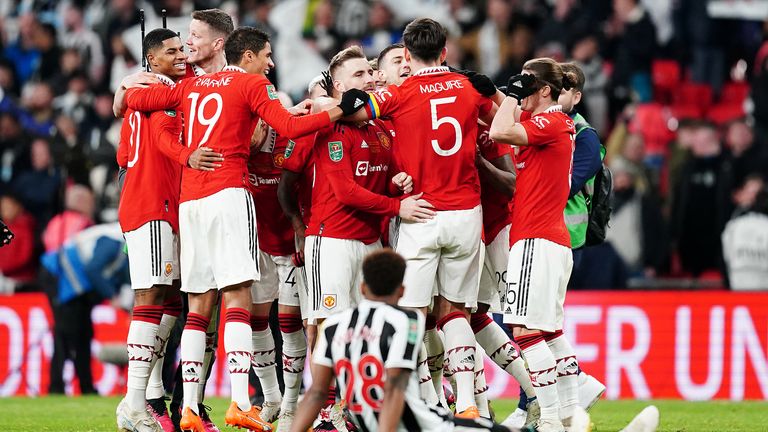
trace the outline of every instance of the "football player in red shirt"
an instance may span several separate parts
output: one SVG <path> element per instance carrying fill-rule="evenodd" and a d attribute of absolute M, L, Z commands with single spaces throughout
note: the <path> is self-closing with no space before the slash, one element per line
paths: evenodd
<path fill-rule="evenodd" d="M 476 91 L 467 77 L 440 66 L 446 57 L 446 30 L 432 19 L 416 19 L 408 25 L 403 33 L 404 55 L 412 74 L 398 87 L 392 85 L 371 95 L 365 110 L 351 117 L 356 120 L 389 116 L 404 144 L 395 147 L 395 160 L 402 170 L 413 176 L 414 192 L 419 193 L 438 210 L 436 217 L 425 223 L 401 223 L 398 230 L 396 250 L 408 260 L 405 282 L 406 290 L 400 305 L 425 310 L 432 304 L 439 326 L 445 334 L 445 348 L 457 385 L 456 411 L 458 416 L 479 417 L 474 398 L 474 374 L 476 341 L 468 321 L 467 307 L 473 307 L 477 300 L 481 255 L 482 212 L 480 205 L 480 186 L 475 161 L 478 117 L 490 124 L 495 110 L 493 102 Z"/>
<path fill-rule="evenodd" d="M 371 251 L 381 248 L 382 220 L 384 216 L 400 216 L 410 221 L 424 220 L 432 216 L 431 206 L 417 195 L 403 200 L 386 195 L 389 189 L 390 194 L 400 194 L 395 184 L 408 176 L 404 173 L 391 174 L 395 168 L 391 159 L 394 138 L 383 122 L 374 120 L 354 123 L 340 123 L 318 132 L 314 142 L 315 169 L 311 213 L 306 231 L 306 267 L 309 290 L 311 317 L 318 324 L 330 315 L 354 306 L 358 303 L 362 259 Z M 332 96 L 337 98 L 347 89 L 373 90 L 374 83 L 372 71 L 361 48 L 353 46 L 338 53 L 331 61 L 329 68 L 332 84 Z M 332 390 L 326 408 L 321 414 L 321 420 L 338 422 L 339 417 L 332 408 L 335 396 Z"/>
<path fill-rule="evenodd" d="M 171 89 L 157 87 L 129 89 L 125 96 L 129 107 L 141 110 L 181 108 L 187 121 L 184 134 L 187 145 L 194 148 L 209 145 L 224 156 L 221 166 L 211 173 L 184 170 L 179 213 L 181 241 L 181 273 L 183 290 L 189 293 L 190 312 L 182 336 L 181 347 L 185 392 L 181 429 L 200 431 L 204 428 L 197 411 L 196 386 L 200 380 L 205 343 L 205 333 L 219 288 L 227 309 L 224 338 L 232 384 L 232 402 L 225 417 L 226 424 L 260 430 L 270 428 L 259 417 L 257 408 L 252 407 L 248 395 L 248 374 L 251 365 L 252 349 L 250 314 L 252 281 L 258 278 L 256 223 L 252 198 L 248 186 L 247 162 L 251 137 L 260 117 L 279 133 L 289 137 L 301 136 L 319 129 L 360 108 L 367 95 L 360 91 L 345 92 L 339 105 L 329 111 L 303 117 L 293 117 L 278 101 L 274 86 L 258 71 L 264 66 L 259 54 L 269 40 L 266 34 L 254 28 L 242 27 L 231 34 L 224 45 L 229 65 L 221 72 L 183 80 Z M 296 108 L 293 112 L 302 112 L 302 108 Z"/>
<path fill-rule="evenodd" d="M 170 110 L 147 113 L 127 110 L 121 131 L 121 138 L 117 153 L 118 165 L 127 169 L 118 212 L 118 216 L 128 247 L 132 287 L 136 290 L 132 320 L 127 342 L 129 358 L 127 392 L 126 397 L 117 410 L 118 426 L 129 430 L 137 424 L 146 424 L 147 403 L 152 409 L 152 414 L 165 430 L 173 430 L 173 425 L 166 409 L 161 375 L 165 343 L 181 311 L 179 294 L 178 223 L 178 204 L 182 165 L 209 170 L 214 169 L 217 156 L 209 160 L 206 155 L 211 154 L 206 148 L 190 149 L 179 142 L 182 121 L 175 111 Z M 170 86 L 184 76 L 186 55 L 176 33 L 167 29 L 156 29 L 147 34 L 143 42 L 149 65 L 159 80 L 158 86 Z M 142 186 L 150 183 L 156 186 L 148 189 Z"/>
<path fill-rule="evenodd" d="M 221 71 L 226 64 L 224 52 L 224 42 L 234 29 L 232 18 L 220 9 L 193 11 L 189 27 L 189 35 L 185 43 L 190 54 L 187 58 L 185 78 L 193 77 Z M 116 116 L 120 117 L 125 109 L 124 94 L 127 87 L 150 85 L 159 82 L 154 74 L 144 72 L 126 76 L 115 95 L 113 106 Z M 209 376 L 215 356 L 218 339 L 219 307 L 215 307 L 209 326 L 206 332 L 206 348 L 203 365 L 205 376 Z M 219 430 L 210 419 L 203 403 L 207 379 L 202 379 L 198 384 L 198 392 L 199 409 L 206 432 L 215 432 Z M 148 388 L 148 399 L 151 393 L 160 394 L 164 391 L 159 373 L 152 372 Z M 172 417 L 177 425 L 179 421 L 178 412 L 181 405 L 181 392 L 175 392 L 171 404 Z M 155 402 L 149 404 L 156 415 L 162 404 Z M 190 161 L 190 167 L 196 167 L 194 156 Z M 206 154 L 202 154 L 204 162 Z"/>
<path fill-rule="evenodd" d="M 471 314 L 470 323 L 479 344 L 492 360 L 517 380 L 534 404 L 535 397 L 529 376 L 522 358 L 505 331 L 486 314 L 490 310 L 499 314 L 502 295 L 506 294 L 507 268 L 509 253 L 509 233 L 511 225 L 512 197 L 515 189 L 516 179 L 511 148 L 504 144 L 497 143 L 489 138 L 489 126 L 483 125 L 478 140 L 478 156 L 477 161 L 481 182 L 481 200 L 483 208 L 484 245 L 485 257 L 480 282 L 477 310 Z M 532 405 L 530 410 L 532 421 L 537 413 Z M 477 391 L 483 388 L 482 383 L 476 381 Z"/>
<path fill-rule="evenodd" d="M 563 112 L 557 101 L 563 88 L 568 89 L 577 83 L 573 73 L 564 73 L 558 63 L 547 57 L 526 62 L 522 73 L 510 78 L 506 97 L 491 126 L 491 139 L 520 147 L 516 159 L 518 174 L 510 237 L 511 247 L 507 275 L 508 286 L 503 307 L 505 322 L 514 326 L 513 333 L 526 361 L 541 412 L 536 430 L 549 431 L 563 431 L 578 408 L 577 379 L 578 366 L 573 348 L 562 334 L 563 308 L 566 288 L 572 266 L 569 234 L 562 215 L 568 198 L 575 136 L 574 122 Z M 517 123 L 514 116 L 518 107 L 531 114 L 530 119 Z"/>
<path fill-rule="evenodd" d="M 429 219 L 434 213 L 429 209 L 430 205 L 418 195 L 402 200 L 385 195 L 391 179 L 393 138 L 388 128 L 381 121 L 373 120 L 359 123 L 340 123 L 319 132 L 315 139 L 314 151 L 316 163 L 315 183 L 313 188 L 311 217 L 306 231 L 308 248 L 306 252 L 313 316 L 318 323 L 330 314 L 356 305 L 359 298 L 360 269 L 363 257 L 372 250 L 380 248 L 381 217 L 399 215 L 406 220 L 416 222 Z M 374 84 L 372 70 L 360 47 L 352 46 L 338 53 L 331 61 L 329 69 L 333 82 L 333 96 L 337 98 L 347 89 L 373 90 Z"/>

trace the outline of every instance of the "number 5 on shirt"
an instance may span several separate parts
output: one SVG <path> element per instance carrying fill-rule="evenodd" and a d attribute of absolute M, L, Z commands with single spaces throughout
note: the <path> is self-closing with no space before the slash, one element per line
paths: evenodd
<path fill-rule="evenodd" d="M 441 125 L 446 124 L 453 126 L 455 133 L 454 145 L 450 149 L 446 150 L 442 149 L 436 139 L 432 139 L 431 142 L 433 148 L 436 153 L 441 156 L 450 156 L 457 153 L 460 149 L 462 144 L 462 133 L 460 124 L 456 118 L 449 116 L 438 118 L 437 111 L 438 105 L 445 104 L 453 104 L 456 100 L 456 96 L 432 99 L 430 101 L 432 129 L 436 131 Z"/>

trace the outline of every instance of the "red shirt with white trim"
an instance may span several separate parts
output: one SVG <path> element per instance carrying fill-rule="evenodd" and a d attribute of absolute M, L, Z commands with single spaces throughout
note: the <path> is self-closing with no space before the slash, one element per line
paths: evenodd
<path fill-rule="evenodd" d="M 285 256 L 294 253 L 295 249 L 293 228 L 289 220 L 282 210 L 278 198 L 277 192 L 288 142 L 287 138 L 277 135 L 275 131 L 269 128 L 266 140 L 260 147 L 252 150 L 248 165 L 251 190 L 253 195 L 257 220 L 257 232 L 260 250 L 274 256 Z"/>
<path fill-rule="evenodd" d="M 529 146 L 520 146 L 516 156 L 517 184 L 510 237 L 510 246 L 521 239 L 534 238 L 543 238 L 570 248 L 570 236 L 565 224 L 563 214 L 569 195 L 573 152 L 575 144 L 575 127 L 573 122 L 557 105 L 520 123 L 526 129 Z"/>
<path fill-rule="evenodd" d="M 497 190 L 491 183 L 480 176 L 481 186 L 481 202 L 483 213 L 483 219 L 484 239 L 485 244 L 491 243 L 502 229 L 511 223 L 512 219 L 511 208 L 510 204 L 512 200 L 511 197 Z M 480 133 L 478 137 L 478 146 L 482 157 L 491 162 L 506 155 L 511 155 L 511 146 L 498 143 L 490 139 L 489 134 L 489 126 L 480 126 Z"/>
<path fill-rule="evenodd" d="M 383 216 L 393 216 L 398 214 L 400 203 L 399 199 L 386 196 L 393 143 L 390 131 L 379 121 L 373 120 L 360 125 L 339 123 L 318 133 L 315 141 L 316 173 L 312 197 L 312 214 L 305 234 L 342 239 L 357 240 L 369 245 L 380 239 Z"/>
<path fill-rule="evenodd" d="M 435 210 L 454 210 L 471 209 L 480 204 L 480 186 L 475 160 L 478 116 L 486 113 L 492 109 L 493 104 L 491 100 L 480 95 L 463 75 L 451 72 L 445 67 L 434 67 L 421 70 L 405 80 L 399 87 L 392 85 L 371 94 L 366 109 L 371 118 L 389 117 L 392 121 L 398 136 L 398 145 L 395 149 L 395 164 L 414 178 L 414 193 L 424 193 L 423 198 L 435 206 Z"/>
<path fill-rule="evenodd" d="M 289 138 L 301 136 L 317 130 L 331 123 L 328 111 L 300 117 L 292 116 L 279 102 L 276 89 L 262 74 L 246 74 L 240 67 L 228 66 L 221 71 L 195 78 L 182 79 L 174 88 L 151 87 L 144 89 L 130 88 L 125 95 L 128 107 L 144 111 L 162 109 L 179 109 L 184 113 L 185 123 L 184 140 L 189 147 L 195 149 L 202 146 L 206 146 L 223 155 L 224 160 L 222 166 L 213 171 L 200 171 L 185 167 L 182 179 L 181 202 L 203 198 L 224 189 L 233 187 L 248 188 L 247 162 L 250 154 L 250 140 L 259 118 L 263 118 L 265 122 L 279 133 Z"/>
<path fill-rule="evenodd" d="M 160 110 L 152 112 L 139 112 L 128 108 L 124 114 L 117 154 L 118 164 L 127 169 L 118 209 L 118 218 L 123 232 L 132 231 L 153 220 L 165 220 L 170 224 L 174 231 L 178 233 L 178 210 L 182 168 L 193 151 L 180 142 L 182 124 L 179 112 L 172 110 Z M 169 78 L 158 75 L 162 82 L 151 87 L 158 87 L 168 88 L 174 84 Z"/>

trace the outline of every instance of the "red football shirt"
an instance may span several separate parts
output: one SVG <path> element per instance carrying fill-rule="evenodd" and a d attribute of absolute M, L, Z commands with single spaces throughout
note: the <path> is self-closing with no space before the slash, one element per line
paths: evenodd
<path fill-rule="evenodd" d="M 315 175 L 315 164 L 313 151 L 316 134 L 314 133 L 293 140 L 289 140 L 285 152 L 285 156 L 282 167 L 284 169 L 298 174 L 302 174 L 297 183 L 298 204 L 304 224 L 308 225 L 311 215 L 312 191 Z"/>
<path fill-rule="evenodd" d="M 499 191 L 489 182 L 480 175 L 481 187 L 481 202 L 483 213 L 484 243 L 488 244 L 492 242 L 503 228 L 511 223 L 512 217 L 510 207 L 511 197 Z M 478 145 L 482 157 L 491 162 L 506 155 L 511 154 L 511 147 L 507 145 L 497 143 L 489 138 L 489 126 L 479 126 Z"/>
<path fill-rule="evenodd" d="M 257 220 L 257 232 L 259 244 L 259 249 L 270 255 L 277 256 L 289 255 L 295 252 L 294 232 L 290 221 L 283 212 L 278 200 L 277 191 L 282 169 L 288 139 L 278 135 L 270 127 L 264 144 L 260 148 L 252 149 L 248 165 L 250 176 L 251 191 L 253 195 Z"/>
<path fill-rule="evenodd" d="M 179 113 L 170 109 L 146 113 L 128 109 L 125 113 L 121 129 L 121 136 L 117 153 L 118 165 L 128 168 L 118 208 L 118 217 L 122 230 L 126 232 L 134 230 L 152 220 L 164 220 L 169 222 L 175 232 L 178 232 L 178 209 L 182 169 L 193 150 L 180 143 L 182 124 Z M 167 80 L 166 84 L 154 85 L 165 87 L 173 82 Z"/>
<path fill-rule="evenodd" d="M 182 179 L 181 202 L 205 197 L 227 188 L 248 186 L 247 162 L 250 154 L 250 140 L 258 120 L 262 119 L 279 133 L 289 138 L 304 135 L 330 124 L 329 113 L 325 112 L 299 117 L 292 116 L 279 102 L 275 88 L 262 74 L 247 74 L 239 67 L 227 66 L 222 71 L 195 78 L 183 79 L 173 88 L 152 87 L 144 89 L 130 89 L 126 95 L 128 107 L 142 111 L 152 111 L 160 109 L 179 109 L 184 113 L 185 123 L 184 139 L 186 144 L 193 149 L 206 145 L 224 156 L 222 166 L 213 171 L 200 171 L 185 167 Z"/>
<path fill-rule="evenodd" d="M 380 122 L 374 120 L 360 125 L 340 123 L 318 132 L 315 142 L 316 174 L 312 197 L 312 212 L 306 234 L 335 238 L 356 240 L 369 244 L 381 239 L 382 217 L 386 215 L 398 215 L 400 200 L 386 196 L 392 148 L 391 132 Z"/>
<path fill-rule="evenodd" d="M 546 111 L 520 123 L 526 129 L 529 146 L 521 146 L 516 158 L 517 175 L 517 184 L 510 237 L 510 246 L 520 239 L 533 238 L 543 238 L 570 248 L 570 236 L 565 224 L 563 214 L 570 188 L 573 150 L 575 143 L 575 129 L 573 121 L 561 111 L 560 106 L 554 106 Z"/>
<path fill-rule="evenodd" d="M 491 110 L 493 104 L 491 100 L 480 95 L 463 75 L 451 72 L 445 67 L 434 67 L 421 70 L 405 80 L 400 87 L 392 85 L 371 94 L 366 110 L 372 118 L 387 117 L 392 119 L 399 143 L 396 147 L 394 158 L 398 167 L 413 177 L 415 193 L 424 193 L 423 198 L 435 206 L 435 210 L 454 210 L 471 209 L 480 204 L 480 186 L 475 161 L 478 116 Z"/>

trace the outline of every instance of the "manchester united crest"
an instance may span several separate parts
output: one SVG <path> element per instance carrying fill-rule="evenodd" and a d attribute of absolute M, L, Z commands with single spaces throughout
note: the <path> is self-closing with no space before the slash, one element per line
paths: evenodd
<path fill-rule="evenodd" d="M 283 153 L 278 153 L 274 155 L 273 156 L 273 160 L 275 167 L 281 168 L 285 159 L 285 154 Z"/>
<path fill-rule="evenodd" d="M 335 307 L 336 305 L 336 295 L 332 294 L 328 295 L 325 295 L 323 299 L 323 304 L 326 309 L 331 309 Z"/>
<path fill-rule="evenodd" d="M 377 132 L 377 136 L 382 147 L 388 150 L 391 148 L 391 140 L 389 136 L 386 133 L 382 132 Z"/>

